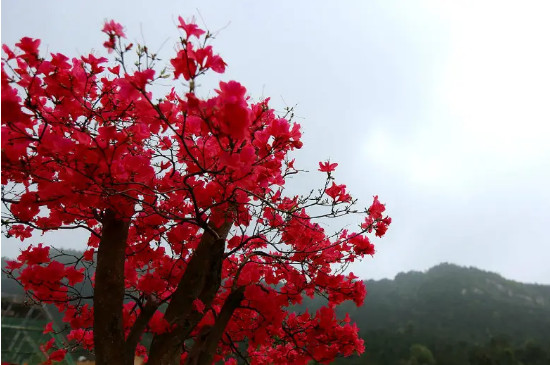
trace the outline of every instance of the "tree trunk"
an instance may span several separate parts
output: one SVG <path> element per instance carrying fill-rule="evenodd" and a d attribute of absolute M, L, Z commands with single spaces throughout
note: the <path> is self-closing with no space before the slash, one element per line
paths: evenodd
<path fill-rule="evenodd" d="M 233 223 L 228 221 L 215 230 L 216 236 L 205 230 L 198 246 L 190 260 L 166 310 L 164 318 L 175 327 L 169 332 L 154 336 L 149 354 L 148 365 L 170 365 L 179 364 L 184 342 L 188 339 L 192 331 L 204 316 L 192 308 L 194 299 L 200 299 L 207 309 L 210 306 L 221 284 L 221 271 L 226 238 Z"/>
<path fill-rule="evenodd" d="M 239 287 L 228 296 L 213 326 L 204 331 L 197 339 L 186 361 L 185 365 L 211 365 L 218 344 L 222 337 L 234 311 L 237 309 L 244 297 L 244 287 Z"/>
<path fill-rule="evenodd" d="M 118 218 L 113 210 L 106 210 L 102 223 L 103 227 L 97 257 L 97 266 L 95 276 L 95 283 L 93 303 L 94 307 L 94 344 L 96 361 L 97 365 L 119 364 L 124 365 L 124 335 L 122 319 L 122 312 L 124 293 L 124 274 L 125 252 L 130 221 Z"/>
<path fill-rule="evenodd" d="M 126 359 L 126 365 L 134 365 L 135 350 L 148 323 L 156 311 L 158 307 L 158 302 L 152 297 L 150 297 L 142 308 L 140 313 L 133 325 L 126 339 L 125 344 L 125 350 L 124 348 Z"/>

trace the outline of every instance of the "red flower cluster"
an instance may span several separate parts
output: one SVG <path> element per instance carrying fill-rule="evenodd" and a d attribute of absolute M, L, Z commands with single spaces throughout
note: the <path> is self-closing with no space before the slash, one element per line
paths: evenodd
<path fill-rule="evenodd" d="M 195 79 L 199 75 L 210 69 L 218 73 L 224 73 L 226 64 L 220 56 L 213 54 L 212 46 L 202 46 L 198 45 L 199 48 L 195 49 L 196 45 L 191 41 L 191 37 L 200 38 L 205 32 L 199 28 L 195 23 L 186 23 L 181 16 L 178 19 L 180 24 L 178 28 L 183 29 L 186 33 L 186 37 L 182 42 L 182 49 L 178 52 L 176 57 L 171 59 L 171 63 L 175 70 L 173 75 L 176 79 L 181 75 L 187 80 Z"/>
<path fill-rule="evenodd" d="M 326 194 L 332 198 L 335 203 L 342 202 L 348 202 L 352 199 L 350 195 L 346 193 L 346 185 L 342 184 L 343 185 L 338 185 L 333 182 L 331 187 L 327 188 L 325 191 Z"/>
<path fill-rule="evenodd" d="M 326 161 L 328 162 L 319 162 L 319 171 L 329 173 L 335 171 L 335 169 L 338 165 L 338 163 L 330 163 L 330 161 Z"/>
<path fill-rule="evenodd" d="M 378 196 L 374 196 L 373 202 L 371 206 L 368 210 L 368 215 L 361 227 L 366 230 L 370 233 L 374 229 L 376 233 L 376 236 L 381 237 L 385 234 L 388 228 L 392 221 L 389 216 L 383 217 L 383 213 L 385 210 L 385 206 L 378 201 Z"/>
<path fill-rule="evenodd" d="M 123 31 L 123 26 L 113 20 L 110 21 L 106 22 L 102 30 L 105 33 L 109 36 L 109 40 L 103 44 L 110 52 L 115 49 L 116 44 L 115 43 L 116 39 L 120 38 L 124 38 L 126 37 Z"/>
<path fill-rule="evenodd" d="M 178 18 L 179 23 L 178 28 L 179 28 L 185 31 L 186 35 L 186 39 L 189 40 L 189 38 L 195 36 L 193 37 L 199 38 L 203 33 L 204 35 L 205 31 L 199 28 L 194 22 L 194 20 L 188 23 L 185 22 L 183 18 L 180 15 Z"/>
<path fill-rule="evenodd" d="M 328 173 L 318 195 L 286 196 L 285 184 L 288 177 L 298 172 L 288 153 L 302 147 L 300 125 L 277 116 L 267 100 L 251 103 L 244 86 L 235 81 L 220 82 L 215 94 L 206 100 L 195 95 L 194 79 L 209 70 L 222 74 L 226 63 L 206 44 L 210 34 L 179 17 L 179 26 L 185 33 L 176 56 L 171 61 L 174 76 L 190 81 L 189 93 L 182 94 L 173 89 L 161 98 L 154 98 L 151 88 L 163 74 L 138 62 L 137 69 L 121 63 L 131 55 L 110 59 L 89 55 L 72 59 L 59 53 L 43 58 L 39 53 L 40 41 L 24 37 L 13 51 L 5 45 L 2 69 L 2 183 L 6 189 L 2 198 L 11 218 L 6 233 L 25 241 L 35 230 L 84 229 L 91 234 L 85 254 L 65 264 L 52 258 L 49 245 L 31 246 L 7 266 L 35 299 L 54 304 L 65 313 L 64 320 L 70 327 L 69 340 L 100 353 L 102 337 L 94 335 L 102 325 L 100 309 L 82 303 L 79 283 L 89 279 L 94 285 L 95 300 L 102 305 L 118 299 L 122 304 L 113 310 L 121 321 L 119 337 L 129 353 L 146 354 L 140 338 L 147 331 L 154 336 L 149 355 L 150 364 L 158 363 L 166 351 L 180 351 L 182 361 L 194 361 L 205 344 L 214 344 L 210 360 L 235 364 L 236 348 L 246 347 L 251 364 L 283 363 L 306 364 L 312 360 L 327 363 L 339 355 L 347 356 L 365 349 L 354 324 L 336 318 L 334 307 L 348 299 L 361 306 L 366 293 L 363 283 L 352 274 L 340 274 L 335 268 L 375 252 L 367 233 L 383 236 L 392 220 L 383 216 L 385 209 L 376 196 L 359 231 L 324 232 L 321 222 L 357 211 L 351 208 L 355 203 L 345 186 L 332 181 L 337 163 L 319 162 L 319 171 Z M 123 26 L 111 20 L 102 28 L 108 37 L 105 47 L 121 56 L 132 46 L 123 45 Z M 317 293 L 328 298 L 328 304 L 315 313 L 296 313 L 288 308 Z M 114 280 L 120 276 L 120 291 L 107 292 L 109 300 L 100 301 L 101 280 Z M 48 361 L 61 361 L 66 351 L 62 349 L 51 352 Z M 111 267 L 98 266 L 94 276 L 91 268 L 102 260 L 111 260 Z M 52 350 L 52 343 L 43 348 L 46 353 Z"/>

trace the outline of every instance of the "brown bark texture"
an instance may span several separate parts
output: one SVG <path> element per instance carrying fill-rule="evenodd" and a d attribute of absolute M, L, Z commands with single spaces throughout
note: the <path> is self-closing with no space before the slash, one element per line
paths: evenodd
<path fill-rule="evenodd" d="M 228 296 L 213 326 L 207 329 L 195 342 L 187 360 L 185 365 L 202 365 L 211 364 L 218 344 L 222 337 L 234 311 L 237 309 L 244 297 L 244 287 L 239 287 Z"/>
<path fill-rule="evenodd" d="M 94 348 L 97 365 L 120 364 L 125 364 L 124 337 L 122 318 L 122 311 L 125 287 L 124 286 L 124 273 L 125 251 L 129 227 L 129 221 L 117 217 L 113 210 L 106 210 L 102 219 L 103 226 L 98 250 L 93 303 L 94 307 Z"/>
<path fill-rule="evenodd" d="M 221 272 L 226 239 L 232 223 L 228 221 L 212 231 L 205 230 L 198 246 L 190 260 L 166 310 L 164 318 L 175 328 L 171 331 L 154 337 L 150 348 L 148 364 L 153 365 L 178 365 L 183 351 L 184 342 L 188 339 L 192 331 L 204 315 L 193 309 L 193 301 L 198 298 L 202 301 L 206 308 L 210 306 L 221 284 Z"/>

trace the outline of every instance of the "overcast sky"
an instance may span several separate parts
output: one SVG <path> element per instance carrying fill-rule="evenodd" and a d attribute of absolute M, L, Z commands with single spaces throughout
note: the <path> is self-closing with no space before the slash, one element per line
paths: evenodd
<path fill-rule="evenodd" d="M 400 271 L 425 270 L 443 261 L 497 272 L 513 280 L 550 284 L 550 41 L 550 25 L 546 1 L 362 1 L 96 1 L 40 1 L 2 0 L 2 42 L 11 46 L 24 36 L 42 39 L 42 49 L 76 56 L 88 53 L 92 49 L 103 53 L 104 36 L 100 30 L 105 19 L 114 19 L 124 25 L 128 38 L 169 55 L 179 34 L 175 26 L 178 14 L 186 18 L 196 16 L 199 24 L 219 33 L 213 45 L 229 66 L 221 80 L 235 79 L 247 87 L 251 98 L 271 97 L 273 107 L 296 106 L 297 120 L 303 127 L 305 148 L 296 155 L 298 167 L 315 171 L 317 161 L 329 159 L 340 164 L 335 175 L 366 206 L 377 193 L 394 220 L 384 240 L 376 240 L 377 254 L 352 267 L 353 272 L 364 278 L 392 277 Z M 83 247 L 81 235 L 55 236 L 56 244 L 67 247 Z M 2 255 L 15 256 L 21 246 L 17 241 L 2 239 Z"/>

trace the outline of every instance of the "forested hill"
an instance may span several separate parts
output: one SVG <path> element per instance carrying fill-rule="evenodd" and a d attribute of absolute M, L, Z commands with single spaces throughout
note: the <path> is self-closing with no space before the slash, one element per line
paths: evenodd
<path fill-rule="evenodd" d="M 482 340 L 488 335 L 496 335 L 502 333 L 512 334 L 519 339 L 530 337 L 541 338 L 550 337 L 550 286 L 525 284 L 507 280 L 496 274 L 482 271 L 474 268 L 465 268 L 449 264 L 441 264 L 424 273 L 418 272 L 401 273 L 393 280 L 367 281 L 366 285 L 368 293 L 363 307 L 359 308 L 349 305 L 345 307 L 353 319 L 359 323 L 361 328 L 367 330 L 387 329 L 428 332 L 442 338 L 449 338 L 461 340 Z"/>
<path fill-rule="evenodd" d="M 364 356 L 337 360 L 335 364 L 439 364 L 454 365 L 475 364 L 550 365 L 550 286 L 518 283 L 504 278 L 496 274 L 473 268 L 465 268 L 450 264 L 441 264 L 425 272 L 411 272 L 398 274 L 394 280 L 366 281 L 367 297 L 363 306 L 357 309 L 351 302 L 344 303 L 339 309 L 341 315 L 348 311 L 353 322 L 357 323 L 366 344 L 366 351 Z M 307 300 L 295 309 L 314 311 L 324 302 L 319 298 Z M 19 288 L 2 275 L 2 292 L 20 291 Z"/>
<path fill-rule="evenodd" d="M 398 274 L 394 280 L 366 281 L 367 297 L 363 306 L 359 309 L 347 303 L 342 307 L 357 324 L 366 343 L 367 350 L 362 359 L 348 360 L 338 363 L 384 364 L 433 363 L 427 360 L 418 361 L 413 358 L 428 349 L 434 357 L 435 364 L 550 364 L 550 285 L 525 284 L 507 280 L 496 274 L 473 268 L 465 268 L 450 264 L 441 264 L 425 272 L 411 272 Z"/>

